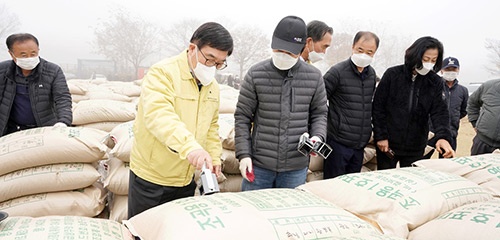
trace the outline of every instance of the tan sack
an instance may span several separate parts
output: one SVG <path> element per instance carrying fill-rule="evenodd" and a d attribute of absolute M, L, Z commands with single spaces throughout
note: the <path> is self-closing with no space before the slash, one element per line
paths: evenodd
<path fill-rule="evenodd" d="M 0 138 L 0 175 L 31 167 L 59 163 L 87 163 L 96 162 L 102 159 L 106 153 L 107 147 L 101 142 L 106 139 L 107 133 L 103 131 L 91 128 L 69 127 L 62 128 L 42 127 L 17 132 L 4 136 Z"/>
<path fill-rule="evenodd" d="M 128 217 L 128 196 L 126 195 L 119 195 L 113 194 L 112 199 L 109 204 L 110 213 L 109 218 L 110 219 L 114 221 L 121 222 L 123 221 L 121 220 L 126 220 Z"/>
<path fill-rule="evenodd" d="M 221 157 L 222 163 L 222 172 L 232 174 L 240 174 L 239 165 L 239 161 L 236 159 L 234 150 L 230 150 L 226 149 L 223 148 Z"/>
<path fill-rule="evenodd" d="M 0 210 L 7 212 L 11 216 L 25 216 L 36 217 L 52 215 L 68 215 L 94 217 L 101 213 L 105 206 L 105 200 L 106 196 L 105 192 L 101 187 L 91 186 L 84 189 L 80 189 L 71 191 L 67 191 L 47 193 L 43 193 L 21 197 L 2 202 L 0 202 Z"/>
<path fill-rule="evenodd" d="M 87 124 L 79 125 L 80 127 L 93 128 L 101 130 L 107 132 L 109 132 L 117 126 L 123 123 L 124 122 L 94 122 L 96 123 L 91 123 Z"/>
<path fill-rule="evenodd" d="M 136 113 L 136 104 L 129 102 L 125 102 L 113 100 L 87 100 L 81 101 L 77 103 L 73 110 L 73 125 L 80 125 L 98 122 L 125 122 L 130 121 L 135 119 Z"/>
<path fill-rule="evenodd" d="M 500 197 L 500 155 L 494 154 L 481 154 L 483 155 L 468 156 L 452 158 L 439 159 L 421 160 L 414 162 L 414 165 L 417 166 L 446 172 L 465 177 L 469 180 L 478 184 L 487 190 L 496 197 Z"/>
<path fill-rule="evenodd" d="M 119 159 L 125 162 L 130 162 L 130 153 L 134 137 L 133 129 L 134 121 L 127 121 L 129 122 L 122 123 L 118 125 L 110 131 L 110 136 L 113 140 L 115 142 L 114 147 L 110 150 L 110 155 Z"/>
<path fill-rule="evenodd" d="M 234 114 L 230 113 L 232 114 L 219 114 L 218 125 L 219 123 L 219 136 L 221 140 L 222 144 L 222 148 L 230 150 L 235 150 L 235 146 L 234 137 L 235 136 L 234 129 Z"/>
<path fill-rule="evenodd" d="M 63 191 L 88 187 L 94 183 L 99 179 L 100 174 L 92 164 L 82 163 L 65 163 L 61 164 L 53 164 L 28 168 L 20 170 L 0 176 L 0 202 L 2 202 L 13 198 L 40 193 Z"/>
<path fill-rule="evenodd" d="M 447 173 L 429 169 L 413 167 L 383 170 L 342 175 L 332 179 L 309 182 L 298 187 L 333 203 L 351 212 L 369 217 L 379 223 L 385 234 L 402 238 L 406 238 L 410 231 L 431 220 L 443 213 L 463 205 L 475 202 L 489 201 L 493 197 L 478 185 L 464 178 Z"/>
<path fill-rule="evenodd" d="M 177 200 L 152 208 L 141 213 L 123 222 L 133 234 L 137 235 L 142 239 L 236 239 L 240 240 L 251 239 L 264 239 L 268 240 L 279 239 L 334 239 L 334 237 L 347 237 L 372 234 L 381 236 L 376 227 L 335 205 L 306 192 L 294 189 L 266 189 L 235 193 L 221 193 L 205 196 L 190 197 Z"/>
<path fill-rule="evenodd" d="M 37 218 L 27 217 L 9 217 L 0 223 L 0 239 L 5 240 L 15 240 L 19 239 L 34 240 L 43 240 L 52 239 L 56 240 L 63 239 L 88 239 L 111 240 L 132 240 L 134 239 L 126 227 L 117 222 L 106 219 L 104 219 L 76 216 L 46 216 Z"/>
<path fill-rule="evenodd" d="M 500 236 L 500 199 L 497 198 L 487 202 L 474 203 L 462 206 L 442 214 L 436 218 L 411 231 L 408 239 L 413 240 L 427 240 L 431 239 L 448 240 L 468 239 L 479 240 L 487 240 L 498 239 Z"/>
<path fill-rule="evenodd" d="M 127 195 L 129 187 L 129 178 L 130 168 L 128 162 L 124 162 L 116 158 L 110 158 L 106 163 L 108 166 L 108 172 L 107 176 L 104 181 L 104 187 L 113 193 L 120 195 Z"/>

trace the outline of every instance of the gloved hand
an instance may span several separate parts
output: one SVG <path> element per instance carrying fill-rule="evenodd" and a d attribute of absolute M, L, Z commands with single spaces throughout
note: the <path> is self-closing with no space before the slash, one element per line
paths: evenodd
<path fill-rule="evenodd" d="M 321 138 L 318 137 L 318 136 L 314 136 L 310 138 L 310 140 L 313 144 L 317 142 L 322 142 Z M 315 157 L 319 156 L 318 155 L 318 154 L 312 151 L 310 154 L 310 156 Z"/>
<path fill-rule="evenodd" d="M 250 182 L 253 182 L 253 169 L 252 162 L 251 158 L 247 157 L 246 157 L 242 159 L 241 158 L 239 165 L 240 172 L 243 178 Z"/>
<path fill-rule="evenodd" d="M 52 126 L 55 128 L 60 128 L 58 127 L 63 128 L 67 127 L 68 126 L 64 123 L 62 122 L 58 122 L 54 125 Z"/>

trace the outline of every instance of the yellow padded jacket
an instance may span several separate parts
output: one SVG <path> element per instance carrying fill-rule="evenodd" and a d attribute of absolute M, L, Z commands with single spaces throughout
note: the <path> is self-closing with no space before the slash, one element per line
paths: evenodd
<path fill-rule="evenodd" d="M 219 95 L 219 85 L 214 79 L 210 85 L 199 88 L 189 69 L 187 53 L 187 49 L 177 56 L 160 61 L 151 67 L 143 79 L 137 113 L 134 125 L 134 141 L 131 151 L 130 168 L 138 177 L 159 185 L 180 187 L 188 185 L 192 181 L 195 169 L 187 159 L 187 154 L 196 149 L 205 149 L 211 156 L 213 160 L 213 165 L 221 165 L 220 159 L 222 148 L 218 133 Z"/>

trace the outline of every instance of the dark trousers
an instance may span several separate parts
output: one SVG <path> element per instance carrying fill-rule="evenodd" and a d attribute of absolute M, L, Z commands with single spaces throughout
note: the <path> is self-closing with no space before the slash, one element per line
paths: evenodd
<path fill-rule="evenodd" d="M 186 197 L 194 196 L 194 192 L 196 188 L 196 184 L 193 179 L 189 185 L 182 187 L 173 187 L 158 185 L 145 180 L 139 177 L 130 170 L 129 181 L 128 204 L 128 219 L 144 211 L 167 202 Z"/>
<path fill-rule="evenodd" d="M 471 156 L 473 155 L 477 155 L 489 153 L 492 153 L 496 148 L 485 143 L 481 140 L 479 138 L 476 133 L 476 135 L 473 139 L 473 143 L 471 149 Z"/>
<path fill-rule="evenodd" d="M 324 178 L 325 179 L 333 178 L 344 174 L 353 173 L 360 173 L 362 166 L 364 153 L 364 149 L 353 149 L 346 146 L 337 142 L 332 140 L 328 140 L 327 142 L 333 149 L 331 153 L 328 158 L 324 160 L 324 166 L 323 170 Z"/>
<path fill-rule="evenodd" d="M 400 155 L 396 152 L 394 158 L 392 158 L 392 159 L 383 152 L 377 147 L 376 149 L 377 163 L 377 170 L 391 169 L 396 168 L 397 163 L 399 160 L 400 167 L 410 167 L 412 163 L 423 158 L 422 154 L 417 155 L 413 156 L 412 155 L 408 156 Z"/>

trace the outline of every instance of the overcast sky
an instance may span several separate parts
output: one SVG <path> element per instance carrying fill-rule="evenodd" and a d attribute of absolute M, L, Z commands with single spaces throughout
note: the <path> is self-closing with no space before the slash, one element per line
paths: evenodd
<path fill-rule="evenodd" d="M 4 4 L 8 11 L 17 14 L 21 23 L 18 32 L 28 32 L 34 34 L 40 40 L 40 56 L 59 65 L 76 64 L 78 59 L 104 59 L 92 51 L 91 42 L 94 38 L 93 31 L 99 21 L 108 21 L 109 9 L 118 4 L 123 6 L 131 12 L 147 20 L 168 26 L 184 19 L 199 19 L 203 21 L 218 21 L 223 24 L 224 18 L 236 23 L 255 25 L 261 28 L 271 36 L 274 28 L 281 18 L 288 15 L 296 15 L 308 22 L 312 20 L 321 20 L 333 27 L 335 32 L 347 32 L 353 34 L 358 30 L 383 31 L 383 35 L 407 36 L 411 39 L 410 43 L 422 36 L 433 36 L 443 42 L 446 56 L 456 56 L 459 60 L 461 65 L 460 82 L 465 84 L 484 81 L 498 76 L 492 76 L 485 69 L 486 65 L 491 64 L 484 46 L 487 38 L 500 39 L 498 27 L 500 23 L 500 1 L 490 0 L 461 1 L 455 0 L 352 0 L 315 0 L 311 1 L 297 0 L 280 1 L 276 0 L 233 1 L 227 0 L 204 1 L 196 0 L 178 1 L 156 0 L 33 0 L 1 0 L 0 4 Z M 0 48 L 0 60 L 11 59 L 3 42 Z M 380 45 L 385 44 L 382 37 Z"/>

